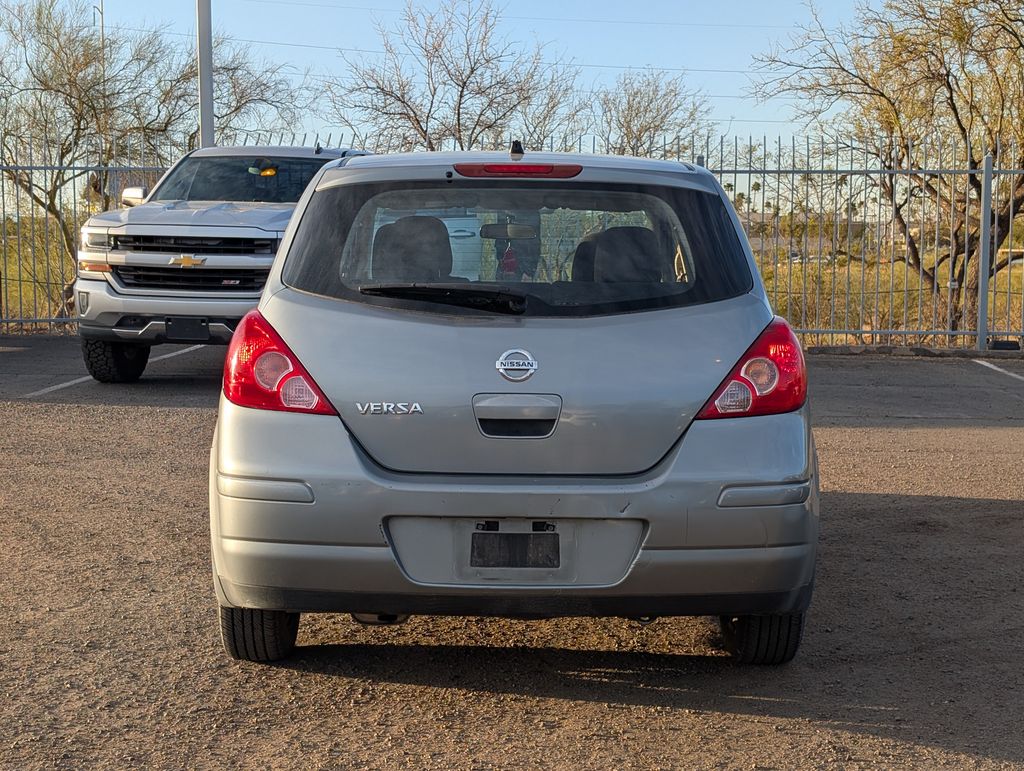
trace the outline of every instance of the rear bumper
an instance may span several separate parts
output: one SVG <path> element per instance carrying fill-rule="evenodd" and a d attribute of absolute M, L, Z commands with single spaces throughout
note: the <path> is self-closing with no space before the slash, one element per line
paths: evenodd
<path fill-rule="evenodd" d="M 594 617 L 611 616 L 634 618 L 661 616 L 745 615 L 775 613 L 802 612 L 810 605 L 813 587 L 810 583 L 789 591 L 729 594 L 650 596 L 568 594 L 564 595 L 539 594 L 535 596 L 508 594 L 444 595 L 424 595 L 332 592 L 247 586 L 225 583 L 224 588 L 233 606 L 301 612 L 332 612 L 397 615 L 474 616 L 492 616 L 514 618 Z"/>
<path fill-rule="evenodd" d="M 168 297 L 119 294 L 106 281 L 78 279 L 75 285 L 75 297 L 80 310 L 79 331 L 82 338 L 104 340 L 112 342 L 134 342 L 142 344 L 156 344 L 168 342 L 200 342 L 218 344 L 228 344 L 239 320 L 258 303 L 258 298 L 229 299 L 196 297 Z M 179 338 L 167 332 L 167 317 L 205 319 L 209 333 L 208 339 Z"/>
<path fill-rule="evenodd" d="M 817 469 L 806 411 L 777 416 L 698 422 L 658 466 L 642 476 L 620 478 L 464 477 L 391 473 L 377 466 L 358 449 L 339 419 L 247 410 L 223 401 L 211 458 L 210 490 L 212 547 L 217 598 L 223 605 L 297 611 L 534 617 L 750 614 L 804 610 L 811 599 L 818 527 Z M 389 533 L 389 520 L 394 517 L 451 519 L 501 517 L 549 520 L 629 520 L 643 522 L 643 534 L 624 563 L 624 573 L 597 585 L 575 584 L 570 580 L 513 584 L 507 580 L 424 579 Z"/>
<path fill-rule="evenodd" d="M 740 614 L 803 611 L 810 603 L 814 553 L 813 545 L 758 549 L 642 550 L 626 579 L 611 587 L 514 587 L 510 588 L 433 586 L 414 584 L 403 574 L 388 547 L 328 547 L 236 541 L 222 544 L 220 586 L 226 605 L 307 612 L 331 612 L 528 617 L 582 616 L 658 616 Z M 230 581 L 226 574 L 244 580 L 268 582 L 269 576 L 289 576 L 287 581 L 271 580 L 271 586 Z M 291 588 L 329 584 L 331 589 Z"/>

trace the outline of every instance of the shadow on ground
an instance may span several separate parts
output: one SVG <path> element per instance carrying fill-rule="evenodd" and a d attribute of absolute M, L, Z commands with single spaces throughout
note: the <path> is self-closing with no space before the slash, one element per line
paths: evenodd
<path fill-rule="evenodd" d="M 507 646 L 499 621 L 480 622 L 494 633 L 496 645 L 473 639 L 470 644 L 431 644 L 423 631 L 387 630 L 394 643 L 305 646 L 282 668 L 346 678 L 542 698 L 802 720 L 812 727 L 860 733 L 1003 761 L 1024 763 L 1024 742 L 1017 719 L 1024 710 L 1020 641 L 1024 630 L 1024 579 L 1018 553 L 1024 534 L 1024 515 L 1020 501 L 918 496 L 894 496 L 825 492 L 822 505 L 828 516 L 822 538 L 816 593 L 800 654 L 791 665 L 776 667 L 738 667 L 714 648 L 720 643 L 709 620 L 693 642 L 691 621 L 664 620 L 657 623 L 692 636 L 679 655 L 663 651 L 574 649 L 587 641 L 558 639 L 553 633 L 534 636 L 532 645 Z M 442 620 L 422 620 L 427 627 L 449 623 Z"/>

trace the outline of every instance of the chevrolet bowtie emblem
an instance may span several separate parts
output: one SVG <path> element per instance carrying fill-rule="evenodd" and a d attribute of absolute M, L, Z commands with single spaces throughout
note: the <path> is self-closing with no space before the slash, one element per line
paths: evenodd
<path fill-rule="evenodd" d="M 194 255 L 187 254 L 183 254 L 174 258 L 169 261 L 169 264 L 179 266 L 185 268 L 190 268 L 204 265 L 206 261 L 205 257 L 198 258 Z"/>

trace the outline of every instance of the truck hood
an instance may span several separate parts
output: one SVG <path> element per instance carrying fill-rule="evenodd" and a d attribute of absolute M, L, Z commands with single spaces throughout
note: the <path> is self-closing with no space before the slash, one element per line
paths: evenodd
<path fill-rule="evenodd" d="M 295 203 L 172 201 L 161 201 L 142 204 L 135 207 L 106 212 L 92 216 L 87 224 L 92 227 L 116 227 L 140 225 L 153 226 L 211 227 L 241 227 L 256 228 L 270 232 L 280 232 L 285 230 L 295 207 Z"/>

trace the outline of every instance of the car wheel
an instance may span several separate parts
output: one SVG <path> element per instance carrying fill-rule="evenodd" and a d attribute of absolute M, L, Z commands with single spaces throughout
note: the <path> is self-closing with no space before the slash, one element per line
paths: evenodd
<path fill-rule="evenodd" d="M 738 663 L 749 664 L 776 665 L 788 662 L 795 657 L 800 644 L 804 622 L 804 613 L 736 616 L 720 616 L 720 622 L 725 645 Z"/>
<path fill-rule="evenodd" d="M 258 662 L 277 661 L 290 655 L 294 649 L 301 614 L 282 611 L 219 607 L 222 644 L 227 653 L 234 659 Z"/>
<path fill-rule="evenodd" d="M 81 344 L 84 361 L 89 374 L 96 380 L 103 383 L 126 383 L 138 381 L 145 369 L 150 355 L 150 346 L 83 339 Z"/>

